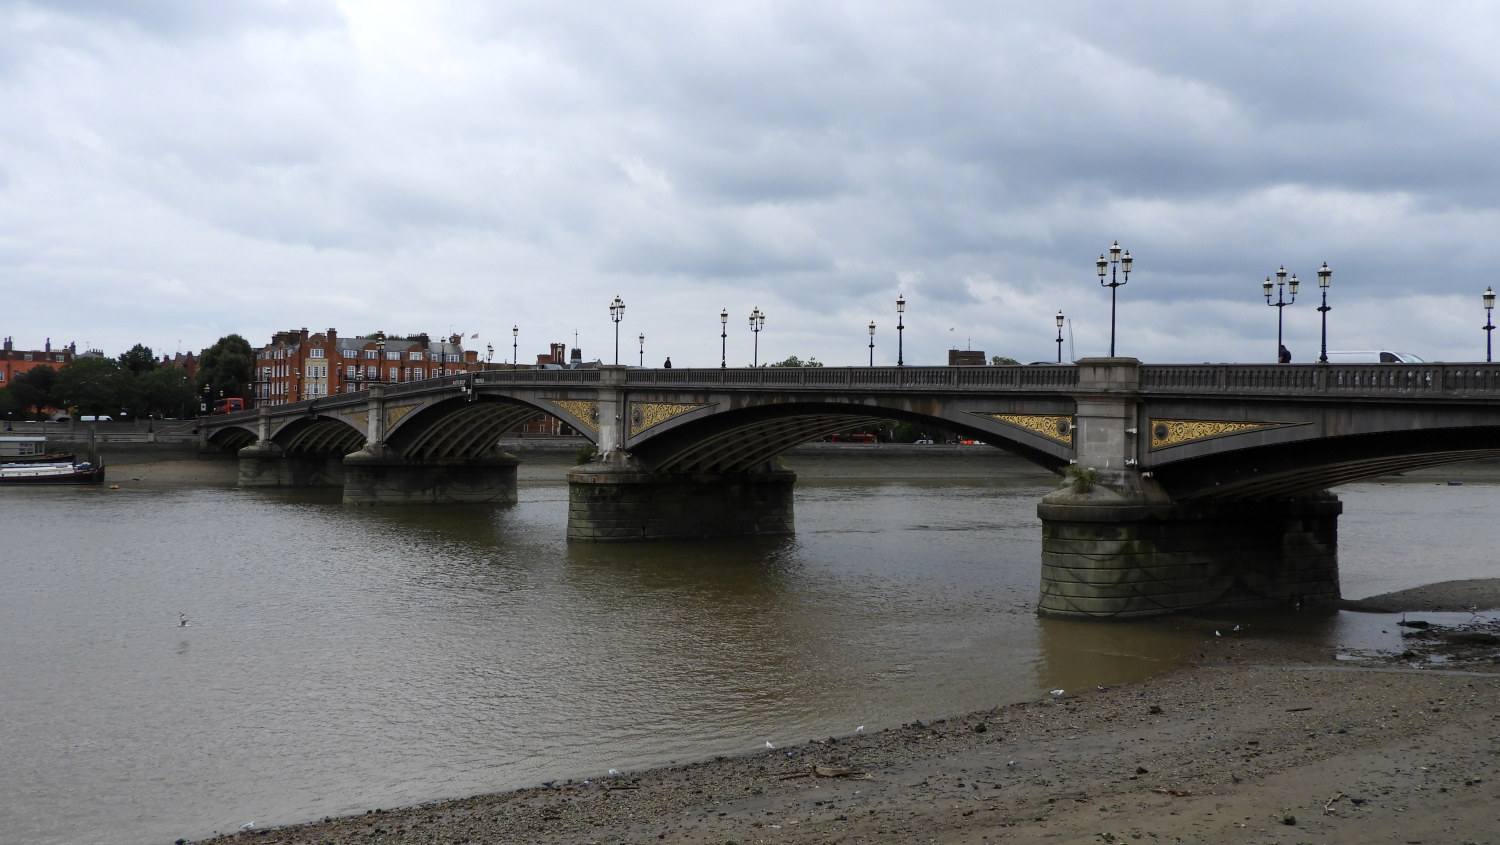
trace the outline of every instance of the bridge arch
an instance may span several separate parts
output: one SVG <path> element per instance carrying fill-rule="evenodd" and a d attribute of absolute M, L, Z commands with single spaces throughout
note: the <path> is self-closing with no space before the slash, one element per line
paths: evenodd
<path fill-rule="evenodd" d="M 482 393 L 464 397 L 455 397 L 416 410 L 402 417 L 387 433 L 385 446 L 406 459 L 422 461 L 476 459 L 494 456 L 502 435 L 541 414 L 557 418 L 577 428 L 585 437 L 589 437 L 588 430 L 561 416 L 551 407 L 534 403 L 525 396 Z"/>
<path fill-rule="evenodd" d="M 791 448 L 860 424 L 891 419 L 944 429 L 1010 451 L 1054 471 L 1067 464 L 1071 432 L 1039 432 L 999 421 L 994 414 L 920 412 L 894 405 L 797 400 L 782 401 L 780 396 L 772 400 L 719 411 L 706 405 L 700 412 L 687 414 L 652 427 L 628 441 L 630 451 L 643 466 L 659 472 L 730 473 L 753 471 Z"/>

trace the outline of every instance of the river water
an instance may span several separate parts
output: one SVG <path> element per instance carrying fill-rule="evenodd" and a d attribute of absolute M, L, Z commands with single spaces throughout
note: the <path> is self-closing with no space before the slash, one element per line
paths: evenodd
<path fill-rule="evenodd" d="M 245 822 L 274 825 L 732 753 L 943 716 L 1034 697 L 1049 689 L 1123 682 L 1171 665 L 1211 636 L 1214 619 L 1184 617 L 1120 625 L 1047 621 L 1034 616 L 1040 547 L 1035 503 L 1053 484 L 1042 479 L 904 478 L 883 471 L 857 481 L 822 478 L 813 470 L 798 483 L 796 537 L 629 545 L 566 544 L 566 487 L 557 478 L 530 478 L 514 507 L 347 508 L 328 491 L 244 491 L 221 485 L 120 483 L 120 489 L 0 489 L 4 520 L 0 575 L 0 840 L 29 843 L 163 843 L 235 830 Z M 1351 599 L 1441 580 L 1495 576 L 1493 549 L 1500 547 L 1500 485 L 1411 483 L 1341 487 L 1343 590 Z M 1370 615 L 1319 611 L 1257 617 L 1283 632 L 1345 648 L 1395 645 Z"/>

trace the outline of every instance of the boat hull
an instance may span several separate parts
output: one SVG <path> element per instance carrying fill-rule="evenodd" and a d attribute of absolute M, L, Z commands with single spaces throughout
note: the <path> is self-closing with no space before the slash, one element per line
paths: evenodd
<path fill-rule="evenodd" d="M 13 467 L 0 469 L 0 486 L 33 485 L 77 485 L 98 484 L 104 481 L 106 468 L 102 465 L 85 468 L 74 467 L 62 472 L 45 472 L 40 468 L 19 470 Z"/>

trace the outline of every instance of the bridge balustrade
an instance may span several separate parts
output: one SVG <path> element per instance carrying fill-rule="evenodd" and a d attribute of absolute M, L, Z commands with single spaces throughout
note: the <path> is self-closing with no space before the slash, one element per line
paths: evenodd
<path fill-rule="evenodd" d="M 1039 390 L 1066 390 L 1076 387 L 1078 380 L 1077 366 L 1043 366 L 907 367 L 816 367 L 810 368 L 776 367 L 720 369 L 628 370 L 624 381 L 628 386 L 716 387 L 720 386 L 757 387 L 774 389 L 843 387 L 847 388 L 981 390 L 1000 388 Z"/>

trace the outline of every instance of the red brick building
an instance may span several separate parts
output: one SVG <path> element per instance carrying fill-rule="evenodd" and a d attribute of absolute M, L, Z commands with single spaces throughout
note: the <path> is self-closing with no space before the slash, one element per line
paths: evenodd
<path fill-rule="evenodd" d="M 306 328 L 278 333 L 257 352 L 251 397 L 260 403 L 281 404 L 365 389 L 373 383 L 405 383 L 483 369 L 477 351 L 463 349 L 461 334 L 434 341 L 425 333 L 406 338 L 387 336 L 381 331 L 365 337 L 341 338 L 333 327 L 323 333 L 311 334 Z"/>
<path fill-rule="evenodd" d="M 70 344 L 65 347 L 53 348 L 49 337 L 42 350 L 15 350 L 12 337 L 6 337 L 3 342 L 3 351 L 0 351 L 0 388 L 6 387 L 14 380 L 15 376 L 40 366 L 50 366 L 57 371 L 72 363 L 76 356 L 76 344 Z"/>

